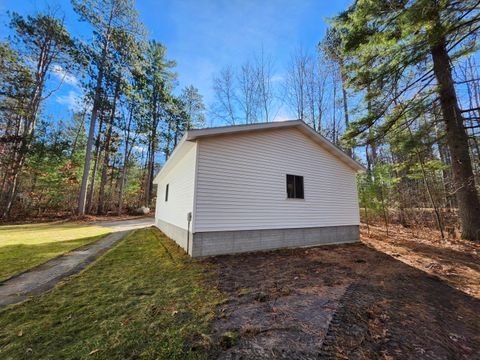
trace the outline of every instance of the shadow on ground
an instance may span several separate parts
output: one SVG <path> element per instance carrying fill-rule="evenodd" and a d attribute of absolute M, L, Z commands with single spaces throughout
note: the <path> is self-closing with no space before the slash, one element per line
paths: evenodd
<path fill-rule="evenodd" d="M 328 358 L 369 359 L 387 358 L 402 359 L 471 359 L 480 353 L 480 301 L 453 288 L 440 280 L 374 249 L 360 243 L 351 245 L 285 250 L 211 258 L 203 261 L 214 265 L 218 274 L 218 288 L 229 296 L 229 300 L 218 307 L 218 316 L 214 323 L 214 340 L 221 348 L 211 355 L 222 359 L 259 358 L 304 359 Z"/>
<path fill-rule="evenodd" d="M 429 274 L 437 276 L 451 286 L 480 300 L 480 244 L 471 241 L 456 239 L 441 239 L 439 233 L 426 229 L 419 229 L 416 235 L 409 230 L 397 225 L 393 227 L 391 236 L 387 236 L 384 230 L 378 226 L 370 226 L 371 231 L 369 233 L 364 226 L 362 232 L 362 238 L 365 244 L 383 253 L 388 254 L 403 262 Z"/>

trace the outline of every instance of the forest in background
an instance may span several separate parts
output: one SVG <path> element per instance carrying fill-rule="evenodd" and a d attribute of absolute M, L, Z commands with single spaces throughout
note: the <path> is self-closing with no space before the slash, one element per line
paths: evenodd
<path fill-rule="evenodd" d="M 2 91 L 0 95 L 0 134 L 1 218 L 8 219 L 59 215 L 123 213 L 152 203 L 154 174 L 159 170 L 157 155 L 161 151 L 167 158 L 187 128 L 203 126 L 205 120 L 203 99 L 196 87 L 188 86 L 174 94 L 176 85 L 175 61 L 169 59 L 166 47 L 153 39 L 148 40 L 144 27 L 139 19 L 132 0 L 93 1 L 73 0 L 72 5 L 80 21 L 87 23 L 92 32 L 91 42 L 80 41 L 67 30 L 61 17 L 57 17 L 54 10 L 46 9 L 44 13 L 22 15 L 10 12 L 10 27 L 13 34 L 8 41 L 0 44 L 0 79 Z M 85 95 L 71 119 L 50 119 L 42 116 L 42 106 L 72 73 L 81 79 L 81 86 Z M 48 82 L 58 72 L 64 78 L 51 89 Z"/>
<path fill-rule="evenodd" d="M 167 50 L 162 44 L 147 38 L 145 29 L 138 19 L 132 0 L 73 0 L 72 4 L 80 20 L 92 28 L 92 40 L 86 43 L 78 40 L 64 25 L 62 19 L 49 12 L 23 15 L 10 14 L 13 37 L 0 45 L 0 146 L 1 216 L 5 219 L 58 215 L 121 213 L 154 204 L 153 177 L 159 168 L 159 154 L 167 158 L 186 129 L 205 126 L 205 118 L 216 118 L 220 123 L 233 125 L 278 120 L 279 111 L 288 108 L 293 118 L 299 118 L 364 164 L 369 170 L 358 178 L 360 204 L 363 221 L 398 222 L 408 227 L 425 226 L 438 229 L 446 237 L 460 231 L 463 238 L 474 239 L 480 237 L 480 209 L 478 193 L 480 172 L 480 79 L 478 71 L 477 38 L 480 26 L 479 1 L 469 0 L 359 1 L 331 20 L 326 34 L 319 34 L 319 45 L 314 49 L 296 48 L 286 69 L 277 69 L 274 55 L 263 49 L 239 66 L 220 69 L 213 79 L 214 102 L 205 106 L 200 92 L 192 86 L 176 90 L 175 62 L 167 57 Z M 48 119 L 42 116 L 42 104 L 56 90 L 46 87 L 47 78 L 60 69 L 66 75 L 73 73 L 81 78 L 85 96 L 82 110 L 75 113 L 72 119 Z"/>

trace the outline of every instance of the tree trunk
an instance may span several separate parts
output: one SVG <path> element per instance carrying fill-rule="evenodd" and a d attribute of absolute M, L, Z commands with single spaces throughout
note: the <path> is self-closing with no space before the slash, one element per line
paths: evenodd
<path fill-rule="evenodd" d="M 469 152 L 468 137 L 464 127 L 462 114 L 458 104 L 458 100 L 452 76 L 451 62 L 446 47 L 446 41 L 444 37 L 437 35 L 443 33 L 436 31 L 435 40 L 431 47 L 431 51 L 433 62 L 433 70 L 438 83 L 438 90 L 441 107 L 446 128 L 446 139 L 452 160 L 452 164 L 454 187 L 459 207 L 459 215 L 462 228 L 462 238 L 471 240 L 478 239 L 480 235 L 480 203 L 474 181 L 474 176 Z"/>
<path fill-rule="evenodd" d="M 437 205 L 431 189 L 431 187 L 428 181 L 427 174 L 425 167 L 425 163 L 423 158 L 420 152 L 416 146 L 414 146 L 414 150 L 416 154 L 418 162 L 419 162 L 422 174 L 424 184 L 426 188 L 430 203 L 434 210 L 436 222 L 438 227 L 441 234 L 441 238 L 444 239 L 443 223 L 440 211 Z M 413 138 L 413 133 L 409 125 L 406 125 L 411 137 Z"/>
<path fill-rule="evenodd" d="M 349 124 L 349 119 L 348 100 L 346 88 L 346 77 L 344 69 L 344 63 L 342 58 L 340 56 L 339 63 L 341 78 L 341 84 L 343 100 L 344 113 L 345 121 L 345 130 L 348 130 Z M 354 150 L 350 147 L 346 149 L 348 155 L 352 157 L 353 151 Z"/>
<path fill-rule="evenodd" d="M 34 136 L 34 131 L 36 124 L 38 112 L 42 100 L 42 96 L 44 89 L 45 80 L 51 61 L 51 50 L 50 45 L 45 44 L 43 45 L 37 62 L 35 78 L 36 79 L 32 94 L 28 102 L 27 112 L 24 123 L 21 142 L 18 151 L 14 153 L 12 166 L 10 168 L 12 172 L 9 181 L 10 186 L 7 187 L 8 190 L 4 196 L 5 200 L 4 208 L 1 214 L 2 219 L 8 217 L 14 201 L 17 191 L 18 181 L 18 177 L 23 167 Z"/>
<path fill-rule="evenodd" d="M 98 129 L 98 134 L 96 140 L 95 148 L 94 165 L 92 171 L 90 187 L 87 198 L 86 210 L 87 214 L 92 212 L 94 192 L 95 190 L 96 175 L 101 151 L 100 150 L 100 145 L 101 131 L 103 123 L 103 117 L 101 117 Z"/>
<path fill-rule="evenodd" d="M 85 215 L 86 207 L 86 201 L 91 159 L 92 145 L 93 145 L 95 128 L 98 109 L 100 104 L 101 87 L 103 79 L 103 66 L 99 71 L 97 78 L 97 82 L 96 87 L 93 107 L 90 121 L 88 137 L 86 147 L 86 153 L 82 179 L 80 188 L 78 210 L 78 215 Z"/>
<path fill-rule="evenodd" d="M 18 182 L 18 176 L 20 171 L 19 169 L 23 166 L 23 162 L 18 164 L 18 169 L 17 171 L 15 167 L 13 170 L 13 175 L 10 180 L 10 186 L 7 193 L 5 207 L 2 213 L 2 218 L 7 218 L 9 215 L 16 195 Z"/>
<path fill-rule="evenodd" d="M 109 123 L 105 138 L 105 150 L 103 158 L 102 170 L 100 183 L 99 187 L 99 191 L 97 209 L 97 214 L 103 215 L 105 212 L 105 186 L 107 182 L 108 168 L 110 160 L 110 146 L 112 130 L 113 125 Z"/>
<path fill-rule="evenodd" d="M 150 201 L 152 196 L 153 184 L 153 176 L 155 157 L 155 152 L 157 144 L 157 131 L 159 122 L 159 118 L 158 107 L 161 101 L 161 97 L 159 97 L 158 89 L 154 89 L 153 97 L 151 102 L 152 120 L 152 124 L 150 129 L 147 160 L 147 173 L 145 181 L 144 202 L 144 207 L 149 207 Z"/>
<path fill-rule="evenodd" d="M 25 163 L 26 157 L 34 137 L 34 132 L 40 100 L 38 100 L 38 103 L 33 104 L 32 112 L 25 121 L 25 124 L 19 149 L 13 151 L 12 163 L 10 168 L 6 173 L 10 172 L 10 176 L 6 176 L 7 182 L 5 197 L 5 202 L 3 211 L 1 215 L 2 219 L 8 217 L 14 201 L 17 191 L 19 175 Z M 41 95 L 41 89 L 39 94 L 38 99 Z"/>
<path fill-rule="evenodd" d="M 123 194 L 126 180 L 127 170 L 127 166 L 131 149 L 134 145 L 129 145 L 130 141 L 130 132 L 133 115 L 133 106 L 130 112 L 128 123 L 126 131 L 126 135 L 124 151 L 124 155 L 122 172 L 119 187 L 118 211 L 117 212 L 119 216 L 122 214 L 123 202 Z"/>
<path fill-rule="evenodd" d="M 107 56 L 111 33 L 111 25 L 114 14 L 114 8 L 112 5 L 110 12 L 109 20 L 106 29 L 104 41 L 102 45 L 102 51 L 96 85 L 92 111 L 89 128 L 89 132 L 86 147 L 86 153 L 82 178 L 79 194 L 78 209 L 78 215 L 82 216 L 85 215 L 86 207 L 86 201 L 91 157 L 91 153 L 93 144 L 96 121 L 98 110 L 100 106 L 100 99 L 104 74 L 104 68 Z"/>
<path fill-rule="evenodd" d="M 150 147 L 148 157 L 147 174 L 145 194 L 145 207 L 149 207 L 152 196 L 153 190 L 153 180 L 154 164 L 155 158 L 156 138 L 156 134 L 152 133 L 151 136 Z"/>
<path fill-rule="evenodd" d="M 99 195 L 97 211 L 98 214 L 105 214 L 105 186 L 107 182 L 107 174 L 110 157 L 111 137 L 112 135 L 113 125 L 115 121 L 116 105 L 120 90 L 121 76 L 119 74 L 116 85 L 113 99 L 112 104 L 112 108 L 109 122 L 105 137 L 105 151 L 103 161 L 102 172 L 99 190 Z"/>
<path fill-rule="evenodd" d="M 85 118 L 86 114 L 86 110 L 84 110 L 82 117 L 82 119 L 77 131 L 76 132 L 75 137 L 70 154 L 70 159 L 73 159 L 76 149 L 78 141 L 79 138 L 81 133 L 84 129 Z"/>

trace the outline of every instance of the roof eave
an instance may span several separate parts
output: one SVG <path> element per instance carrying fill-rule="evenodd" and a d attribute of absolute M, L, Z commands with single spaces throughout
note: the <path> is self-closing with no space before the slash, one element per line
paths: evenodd
<path fill-rule="evenodd" d="M 178 154 L 179 150 L 185 141 L 187 141 L 187 137 L 188 131 L 180 140 L 178 144 L 170 155 L 169 157 L 153 180 L 153 184 L 157 184 L 158 182 L 159 177 L 166 171 L 167 171 L 169 167 L 169 163 L 171 163 L 177 154 Z"/>
<path fill-rule="evenodd" d="M 331 142 L 322 135 L 317 132 L 301 120 L 300 122 L 299 128 L 305 132 L 310 136 L 313 137 L 321 143 L 326 149 L 328 151 L 350 167 L 357 172 L 361 173 L 366 171 L 365 167 L 346 153 L 340 148 Z"/>
<path fill-rule="evenodd" d="M 322 135 L 317 132 L 301 120 L 290 120 L 286 121 L 242 125 L 230 126 L 202 129 L 196 129 L 187 131 L 182 138 L 177 146 L 174 150 L 169 158 L 155 178 L 154 183 L 163 172 L 168 170 L 169 164 L 183 143 L 187 141 L 195 141 L 200 138 L 211 137 L 233 134 L 246 133 L 255 131 L 275 129 L 290 127 L 295 127 L 318 142 L 322 146 L 333 155 L 352 169 L 357 172 L 365 172 L 366 168 L 337 146 L 331 142 Z"/>
<path fill-rule="evenodd" d="M 218 136 L 230 134 L 246 133 L 255 131 L 275 129 L 296 126 L 304 123 L 300 120 L 289 120 L 287 121 L 283 121 L 264 123 L 251 124 L 243 125 L 239 125 L 220 127 L 201 129 L 197 129 L 188 131 L 186 141 L 193 141 L 197 139 L 197 138 L 206 137 Z"/>
<path fill-rule="evenodd" d="M 188 131 L 186 135 L 186 141 L 195 141 L 200 138 L 212 137 L 226 135 L 245 133 L 263 130 L 267 130 L 291 127 L 295 127 L 322 145 L 329 152 L 357 172 L 365 172 L 366 168 L 345 152 L 309 126 L 301 120 L 289 120 L 287 121 L 252 124 L 220 127 L 203 129 L 197 129 Z"/>

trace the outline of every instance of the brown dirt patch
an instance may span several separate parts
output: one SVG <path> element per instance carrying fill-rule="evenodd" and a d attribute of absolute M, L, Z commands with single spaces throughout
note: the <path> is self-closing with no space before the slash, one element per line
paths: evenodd
<path fill-rule="evenodd" d="M 390 239 L 382 242 L 380 233 L 374 239 L 372 227 L 370 236 L 364 243 L 303 249 L 295 249 L 217 257 L 205 260 L 216 268 L 218 273 L 218 288 L 228 295 L 228 300 L 219 307 L 213 330 L 213 342 L 218 345 L 211 356 L 223 359 L 316 359 L 321 358 L 352 359 L 472 359 L 480 353 L 480 300 L 471 295 L 476 294 L 474 281 L 470 278 L 449 276 L 444 282 L 429 271 L 419 270 L 415 265 L 431 262 L 432 256 L 422 255 L 421 249 L 433 243 L 411 240 L 418 247 L 415 251 L 410 241 L 403 247 L 400 239 L 389 247 Z M 457 243 L 431 252 L 442 257 L 442 266 L 447 263 L 458 268 L 466 267 L 476 272 L 475 257 L 466 256 Z M 375 249 L 381 247 L 386 252 L 391 251 L 395 257 Z M 417 254 L 408 258 L 408 252 Z M 425 269 L 435 268 L 439 268 L 425 265 Z"/>
<path fill-rule="evenodd" d="M 363 242 L 381 252 L 388 254 L 405 263 L 429 274 L 437 276 L 455 288 L 468 294 L 480 299 L 480 243 L 458 239 L 441 239 L 440 232 L 430 229 L 408 229 L 399 225 L 390 225 L 388 237 L 384 227 L 372 225 L 368 226 L 362 225 L 361 230 Z"/>

